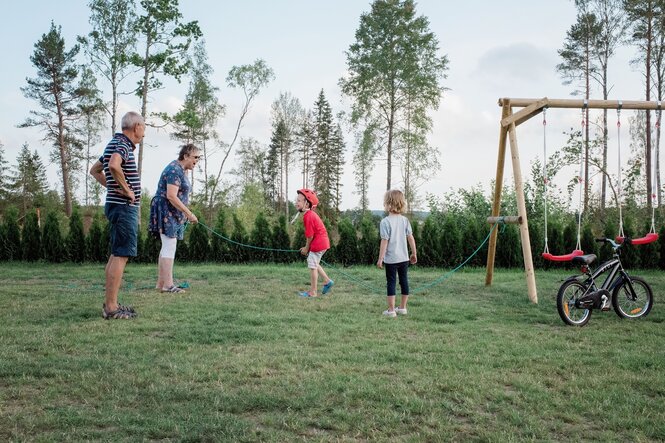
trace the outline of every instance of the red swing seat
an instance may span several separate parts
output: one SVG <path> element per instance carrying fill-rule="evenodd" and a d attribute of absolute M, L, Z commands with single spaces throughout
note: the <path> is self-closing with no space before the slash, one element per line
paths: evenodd
<path fill-rule="evenodd" d="M 660 236 L 656 233 L 649 233 L 643 237 L 630 239 L 630 243 L 633 245 L 639 245 L 648 244 L 657 241 Z M 614 239 L 617 243 L 621 244 L 625 241 L 626 237 L 618 236 Z"/>
<path fill-rule="evenodd" d="M 548 252 L 543 252 L 542 257 L 547 260 L 559 262 L 570 261 L 575 257 L 579 256 L 584 255 L 584 251 L 575 249 L 573 252 L 565 255 L 554 255 Z"/>

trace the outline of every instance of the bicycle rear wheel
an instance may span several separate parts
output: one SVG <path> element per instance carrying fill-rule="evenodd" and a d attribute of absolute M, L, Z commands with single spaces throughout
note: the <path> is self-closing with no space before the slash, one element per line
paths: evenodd
<path fill-rule="evenodd" d="M 560 288 L 557 295 L 557 310 L 562 320 L 567 324 L 573 326 L 583 326 L 587 324 L 591 317 L 592 311 L 588 309 L 576 308 L 575 301 L 581 297 L 587 292 L 587 288 L 583 284 L 576 280 L 565 281 Z"/>
<path fill-rule="evenodd" d="M 615 311 L 620 318 L 638 318 L 645 317 L 651 311 L 653 304 L 653 293 L 651 288 L 645 280 L 639 277 L 630 277 L 635 294 L 635 297 L 631 292 L 627 281 L 624 281 L 617 286 L 613 292 L 612 299 L 612 303 Z"/>

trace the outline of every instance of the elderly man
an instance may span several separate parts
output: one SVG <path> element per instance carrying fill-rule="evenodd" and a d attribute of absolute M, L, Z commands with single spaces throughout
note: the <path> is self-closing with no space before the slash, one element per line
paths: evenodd
<path fill-rule="evenodd" d="M 116 133 L 105 149 L 104 153 L 92 167 L 90 173 L 107 191 L 105 206 L 105 214 L 109 222 L 110 230 L 111 254 L 105 269 L 106 276 L 105 297 L 102 313 L 103 319 L 128 319 L 135 318 L 137 314 L 131 306 L 123 306 L 118 303 L 118 294 L 128 257 L 137 256 L 138 225 L 141 185 L 134 154 L 137 144 L 142 141 L 145 131 L 145 123 L 143 117 L 135 112 L 128 112 L 121 120 L 122 133 Z"/>

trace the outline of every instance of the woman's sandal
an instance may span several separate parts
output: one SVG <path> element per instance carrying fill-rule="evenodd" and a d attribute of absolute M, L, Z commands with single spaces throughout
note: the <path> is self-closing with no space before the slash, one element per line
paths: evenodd
<path fill-rule="evenodd" d="M 119 305 L 119 306 L 116 310 L 108 312 L 104 303 L 102 313 L 102 317 L 107 320 L 116 319 L 131 319 L 136 317 L 137 315 L 133 308 L 129 307 L 131 311 L 126 309 L 129 308 L 124 306 Z"/>
<path fill-rule="evenodd" d="M 185 293 L 186 291 L 181 288 L 177 286 L 174 285 L 168 288 L 164 288 L 160 291 L 163 293 Z"/>

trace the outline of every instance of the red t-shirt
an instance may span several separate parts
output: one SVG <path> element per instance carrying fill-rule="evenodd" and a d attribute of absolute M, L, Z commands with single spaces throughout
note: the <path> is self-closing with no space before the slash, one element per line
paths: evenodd
<path fill-rule="evenodd" d="M 326 228 L 318 214 L 311 210 L 306 210 L 303 216 L 303 221 L 305 229 L 305 237 L 308 238 L 313 237 L 310 247 L 310 252 L 319 252 L 324 251 L 330 248 L 330 244 Z"/>

